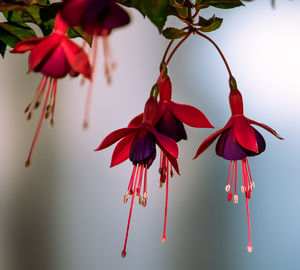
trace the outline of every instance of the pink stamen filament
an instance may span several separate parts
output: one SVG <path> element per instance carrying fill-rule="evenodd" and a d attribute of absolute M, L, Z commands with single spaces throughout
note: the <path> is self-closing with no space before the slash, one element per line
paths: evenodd
<path fill-rule="evenodd" d="M 234 169 L 235 171 L 234 170 L 235 178 L 235 195 L 237 195 L 237 161 L 235 161 L 234 165 Z"/>
<path fill-rule="evenodd" d="M 166 240 L 166 231 L 167 217 L 168 201 L 168 193 L 169 177 L 169 161 L 167 161 L 167 165 L 166 180 L 166 190 L 165 207 L 164 224 L 162 239 L 161 239 L 163 243 L 166 242 L 167 238 Z"/>
<path fill-rule="evenodd" d="M 91 107 L 91 103 L 93 91 L 93 85 L 94 75 L 96 67 L 97 62 L 98 46 L 98 40 L 96 36 L 95 36 L 93 40 L 94 40 L 94 44 L 92 52 L 92 70 L 91 81 L 90 81 L 87 93 L 85 105 L 84 115 L 83 128 L 88 128 L 90 116 Z"/>
<path fill-rule="evenodd" d="M 228 175 L 227 186 L 228 186 L 230 181 L 231 171 L 233 161 L 231 161 L 230 164 Z"/>
<path fill-rule="evenodd" d="M 251 242 L 251 233 L 250 222 L 249 205 L 248 200 L 247 193 L 245 193 L 246 204 L 247 214 L 248 232 L 248 247 L 247 245 L 248 252 L 252 252 L 252 247 L 253 249 Z M 247 169 L 245 159 L 242 160 L 242 164 L 243 182 L 246 183 L 247 181 L 247 177 L 248 179 L 247 173 Z"/>
<path fill-rule="evenodd" d="M 128 187 L 128 192 L 131 193 L 134 191 L 132 189 L 133 185 L 134 179 L 137 166 L 138 165 L 134 165 L 132 173 Z"/>
<path fill-rule="evenodd" d="M 57 84 L 57 79 L 54 79 L 53 82 L 52 100 L 53 100 L 52 104 L 51 115 L 50 124 L 53 128 L 54 124 L 54 115 L 56 100 Z"/>
<path fill-rule="evenodd" d="M 112 58 L 110 50 L 110 48 L 108 40 L 108 32 L 107 34 L 106 31 L 103 34 L 103 43 L 104 57 L 104 61 L 105 75 L 107 78 L 107 83 L 110 84 L 111 82 L 111 72 L 115 67 L 116 65 Z"/>
<path fill-rule="evenodd" d="M 144 179 L 144 183 L 143 198 L 143 204 L 144 208 L 146 206 L 146 202 L 148 197 L 147 190 L 147 168 L 148 170 L 147 165 L 145 165 L 145 170 Z"/>
<path fill-rule="evenodd" d="M 142 163 L 140 166 L 140 175 L 137 189 L 136 193 L 137 191 L 137 195 L 139 198 L 141 189 L 142 184 L 143 174 L 144 165 Z"/>
<path fill-rule="evenodd" d="M 51 87 L 53 81 L 52 77 L 49 82 L 47 90 L 45 99 L 43 108 L 41 113 L 40 118 L 36 131 L 32 144 L 30 150 L 28 157 L 25 163 L 26 168 L 27 167 L 31 164 L 31 160 L 34 149 L 39 135 L 40 130 L 44 117 L 45 111 L 47 104 L 48 99 Z"/>
<path fill-rule="evenodd" d="M 128 236 L 130 225 L 130 224 L 132 213 L 133 206 L 136 189 L 136 187 L 138 180 L 140 171 L 140 167 L 139 165 L 138 170 L 135 179 L 133 193 L 132 197 L 131 202 L 130 208 L 128 221 L 126 233 L 124 245 L 123 252 L 122 250 L 121 256 L 124 258 L 126 255 L 126 248 L 127 244 Z"/>

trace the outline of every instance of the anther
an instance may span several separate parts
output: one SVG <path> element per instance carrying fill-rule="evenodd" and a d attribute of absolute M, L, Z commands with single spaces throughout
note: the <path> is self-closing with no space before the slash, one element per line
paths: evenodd
<path fill-rule="evenodd" d="M 140 206 L 141 204 L 142 206 L 143 200 L 144 199 L 140 196 L 138 196 Z"/>
<path fill-rule="evenodd" d="M 226 185 L 225 187 L 225 191 L 228 192 L 229 192 L 230 189 L 230 185 Z"/>
<path fill-rule="evenodd" d="M 55 125 L 55 123 L 53 119 L 51 119 L 50 122 L 50 126 L 53 128 Z"/>
<path fill-rule="evenodd" d="M 165 243 L 167 241 L 166 236 L 163 236 L 161 239 L 162 243 Z"/>
<path fill-rule="evenodd" d="M 234 203 L 237 204 L 238 202 L 238 195 L 234 195 L 233 199 L 234 197 Z"/>
<path fill-rule="evenodd" d="M 251 197 L 251 193 L 250 190 L 247 190 L 245 194 L 248 199 L 252 198 Z"/>
<path fill-rule="evenodd" d="M 163 187 L 163 183 L 160 181 L 158 185 L 160 189 L 161 188 Z"/>
<path fill-rule="evenodd" d="M 251 253 L 252 253 L 253 247 L 250 243 L 247 247 L 248 252 Z"/>
<path fill-rule="evenodd" d="M 232 197 L 232 192 L 230 192 L 229 194 L 228 192 L 227 200 L 230 201 L 231 201 Z"/>
<path fill-rule="evenodd" d="M 252 180 L 251 185 L 251 190 L 255 189 L 255 184 Z"/>
<path fill-rule="evenodd" d="M 241 192 L 244 193 L 245 192 L 245 188 L 242 184 L 241 188 Z"/>
<path fill-rule="evenodd" d="M 36 109 L 39 107 L 40 103 L 39 101 L 36 101 L 34 107 Z"/>
<path fill-rule="evenodd" d="M 123 250 L 121 254 L 122 258 L 125 258 L 126 256 L 126 252 L 124 251 Z"/>
<path fill-rule="evenodd" d="M 27 120 L 30 120 L 32 116 L 32 113 L 30 111 L 27 116 Z"/>
<path fill-rule="evenodd" d="M 142 202 L 142 206 L 145 207 L 146 207 L 147 203 L 147 199 L 143 199 Z"/>
<path fill-rule="evenodd" d="M 31 164 L 29 160 L 28 159 L 25 163 L 25 166 L 26 168 L 30 166 L 30 164 Z"/>

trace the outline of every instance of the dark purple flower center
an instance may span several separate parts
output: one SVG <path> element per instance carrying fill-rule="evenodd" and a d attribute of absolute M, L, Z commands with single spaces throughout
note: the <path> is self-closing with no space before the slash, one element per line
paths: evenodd
<path fill-rule="evenodd" d="M 225 159 L 230 160 L 241 160 L 246 157 L 249 156 L 254 156 L 259 154 L 263 152 L 264 151 L 266 146 L 265 141 L 263 137 L 257 130 L 253 128 L 255 135 L 258 147 L 258 153 L 250 151 L 242 147 L 237 141 L 232 128 L 228 128 L 230 129 L 225 130 L 222 134 L 218 140 L 216 147 L 216 152 L 217 154 Z"/>
<path fill-rule="evenodd" d="M 141 130 L 141 131 L 137 133 L 136 137 L 135 137 L 130 149 L 129 158 L 133 163 L 134 164 L 147 164 L 148 167 L 150 167 L 156 156 L 155 138 L 153 134 L 145 130 Z"/>
<path fill-rule="evenodd" d="M 176 118 L 171 111 L 166 111 L 155 126 L 155 129 L 162 134 L 163 134 L 171 138 L 177 142 L 183 139 L 186 140 L 187 138 L 186 132 L 183 123 Z"/>

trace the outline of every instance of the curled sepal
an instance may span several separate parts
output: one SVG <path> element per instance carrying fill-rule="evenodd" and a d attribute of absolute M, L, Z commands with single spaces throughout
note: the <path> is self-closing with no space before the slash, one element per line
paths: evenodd
<path fill-rule="evenodd" d="M 126 136 L 116 145 L 116 146 L 113 153 L 110 167 L 113 167 L 123 162 L 129 158 L 130 148 L 135 136 L 135 134 L 130 134 Z"/>
<path fill-rule="evenodd" d="M 104 149 L 110 146 L 119 140 L 123 137 L 127 135 L 136 131 L 138 129 L 136 128 L 122 128 L 115 131 L 114 131 L 107 136 L 106 136 L 102 142 L 99 146 L 99 147 L 94 150 L 95 151 L 99 151 Z"/>
<path fill-rule="evenodd" d="M 283 140 L 285 139 L 283 138 L 274 130 L 270 127 L 262 123 L 260 123 L 248 118 L 245 118 L 252 124 L 254 124 L 263 128 L 278 138 L 278 139 Z"/>
<path fill-rule="evenodd" d="M 180 104 L 178 103 L 174 102 L 170 103 L 170 109 L 173 114 L 182 122 L 192 127 L 203 128 L 214 128 L 206 117 L 201 111 L 194 107 L 189 105 Z"/>
<path fill-rule="evenodd" d="M 20 41 L 11 51 L 11 53 L 23 53 L 32 50 L 39 42 L 43 40 L 43 38 L 41 37 L 39 38 L 31 38 L 24 40 Z"/>

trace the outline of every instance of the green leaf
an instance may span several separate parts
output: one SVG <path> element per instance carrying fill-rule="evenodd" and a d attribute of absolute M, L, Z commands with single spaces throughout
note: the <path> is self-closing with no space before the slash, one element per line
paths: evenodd
<path fill-rule="evenodd" d="M 141 7 L 143 12 L 157 27 L 160 33 L 161 33 L 166 21 L 168 14 L 168 0 L 141 0 Z"/>
<path fill-rule="evenodd" d="M 164 29 L 162 33 L 167 39 L 177 39 L 182 37 L 185 36 L 186 32 L 185 34 L 184 30 L 178 29 L 176 28 L 171 27 Z"/>
<path fill-rule="evenodd" d="M 76 27 L 69 28 L 67 34 L 69 38 L 74 38 L 79 37 L 83 39 L 88 43 L 90 47 L 92 46 L 93 38 L 93 36 L 86 33 L 85 33 L 81 27 L 78 26 Z"/>
<path fill-rule="evenodd" d="M 24 39 L 29 38 L 36 37 L 36 35 L 34 31 L 29 27 L 25 24 L 9 22 L 2 22 L 4 23 L 0 23 L 0 40 L 10 47 L 13 48 L 19 42 Z"/>
<path fill-rule="evenodd" d="M 205 32 L 209 32 L 217 30 L 221 25 L 223 20 L 224 19 L 220 18 L 214 16 L 207 20 L 201 17 L 199 17 L 199 20 L 198 25 L 203 26 L 200 29 L 200 31 Z"/>
<path fill-rule="evenodd" d="M 0 39 L 0 53 L 4 59 L 4 57 L 7 45 L 2 41 Z"/>
<path fill-rule="evenodd" d="M 240 0 L 201 0 L 203 1 L 199 1 L 201 5 L 202 4 L 213 6 L 218 8 L 227 9 L 228 9 L 241 6 L 244 5 Z"/>

